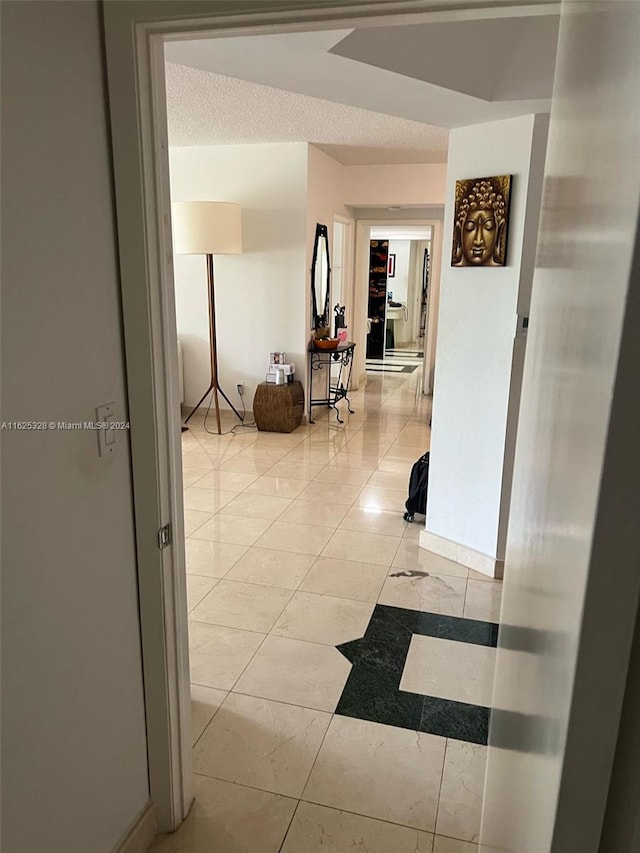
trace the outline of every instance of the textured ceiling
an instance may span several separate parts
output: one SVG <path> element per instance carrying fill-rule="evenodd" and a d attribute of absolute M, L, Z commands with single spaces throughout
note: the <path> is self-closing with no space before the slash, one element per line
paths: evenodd
<path fill-rule="evenodd" d="M 346 165 L 446 162 L 448 132 L 444 129 L 549 110 L 558 23 L 557 7 L 524 5 L 522 12 L 485 15 L 481 8 L 450 19 L 394 26 L 178 40 L 165 44 L 170 144 L 195 145 L 308 141 Z"/>
<path fill-rule="evenodd" d="M 166 68 L 169 141 L 174 146 L 304 141 L 312 143 L 344 164 L 411 163 L 446 162 L 448 131 L 439 127 L 339 103 L 168 62 Z"/>

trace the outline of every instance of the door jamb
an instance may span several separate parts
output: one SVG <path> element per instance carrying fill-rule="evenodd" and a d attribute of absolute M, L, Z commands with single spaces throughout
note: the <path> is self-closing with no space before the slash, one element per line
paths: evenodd
<path fill-rule="evenodd" d="M 354 252 L 355 218 L 334 213 L 333 220 L 334 225 L 337 222 L 345 226 L 342 256 L 342 302 L 346 308 L 346 317 L 350 318 L 354 316 L 352 312 L 354 296 L 354 273 L 353 266 Z"/>

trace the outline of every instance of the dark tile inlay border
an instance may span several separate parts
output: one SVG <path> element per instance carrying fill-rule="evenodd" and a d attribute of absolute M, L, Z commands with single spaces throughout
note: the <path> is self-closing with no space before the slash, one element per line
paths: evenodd
<path fill-rule="evenodd" d="M 338 650 L 353 664 L 352 669 L 336 709 L 336 714 L 367 720 L 479 744 L 487 744 L 490 708 L 402 691 L 399 688 L 411 639 L 414 634 L 491 647 L 497 647 L 498 624 L 381 605 L 376 605 L 363 638 L 336 646 Z"/>
<path fill-rule="evenodd" d="M 425 696 L 419 730 L 423 732 L 483 745 L 487 744 L 490 713 L 490 708 L 435 697 Z"/>

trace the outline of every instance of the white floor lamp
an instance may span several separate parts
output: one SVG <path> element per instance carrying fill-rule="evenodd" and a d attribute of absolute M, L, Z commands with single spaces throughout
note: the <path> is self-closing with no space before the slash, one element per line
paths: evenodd
<path fill-rule="evenodd" d="M 218 435 L 221 429 L 218 391 L 241 420 L 240 414 L 219 385 L 218 374 L 214 277 L 214 254 L 240 254 L 242 250 L 241 209 L 239 204 L 222 202 L 200 201 L 176 202 L 172 205 L 173 245 L 175 254 L 202 254 L 206 256 L 208 291 L 209 333 L 211 377 L 208 388 L 184 421 L 185 426 L 211 391 L 215 408 Z"/>

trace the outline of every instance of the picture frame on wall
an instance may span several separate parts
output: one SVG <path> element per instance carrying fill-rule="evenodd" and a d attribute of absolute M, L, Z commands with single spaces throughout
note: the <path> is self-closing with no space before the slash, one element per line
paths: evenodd
<path fill-rule="evenodd" d="M 391 253 L 388 257 L 387 277 L 395 277 L 396 255 L 395 253 Z"/>
<path fill-rule="evenodd" d="M 511 174 L 488 177 L 456 180 L 451 267 L 501 267 L 506 265 L 508 229 L 512 178 Z"/>

